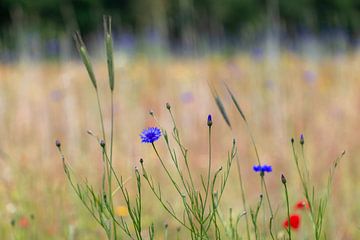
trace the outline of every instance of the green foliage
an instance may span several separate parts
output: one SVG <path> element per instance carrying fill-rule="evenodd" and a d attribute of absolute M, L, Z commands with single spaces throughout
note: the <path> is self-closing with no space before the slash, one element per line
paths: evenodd
<path fill-rule="evenodd" d="M 137 32 L 162 26 L 166 28 L 171 37 L 178 37 L 191 26 L 202 33 L 211 32 L 215 25 L 222 28 L 226 34 L 238 33 L 244 26 L 253 26 L 262 21 L 264 23 L 271 2 L 275 3 L 274 9 L 278 9 L 280 19 L 288 29 L 297 29 L 302 26 L 315 30 L 332 27 L 341 27 L 357 34 L 360 24 L 359 14 L 360 6 L 357 0 L 304 0 L 296 1 L 280 0 L 276 1 L 248 0 L 225 0 L 221 1 L 211 0 L 174 0 L 164 1 L 158 0 L 154 1 L 146 0 L 70 0 L 66 1 L 58 0 L 40 0 L 36 1 L 18 0 L 1 0 L 0 5 L 0 29 L 7 29 L 17 13 L 21 12 L 25 22 L 40 27 L 46 31 L 53 29 L 63 31 L 74 28 L 79 28 L 84 35 L 99 29 L 98 20 L 104 14 L 112 15 L 114 24 L 123 28 Z"/>

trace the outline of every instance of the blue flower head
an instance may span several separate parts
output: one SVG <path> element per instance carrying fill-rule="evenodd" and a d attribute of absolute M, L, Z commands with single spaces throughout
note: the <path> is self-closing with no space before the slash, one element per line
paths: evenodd
<path fill-rule="evenodd" d="M 159 128 L 155 127 L 151 127 L 147 129 L 144 129 L 140 135 L 142 144 L 143 143 L 152 143 L 158 140 L 161 136 L 161 130 Z"/>
<path fill-rule="evenodd" d="M 256 172 L 264 173 L 267 172 L 272 172 L 272 166 L 268 165 L 255 165 L 254 167 L 253 165 L 253 170 Z"/>

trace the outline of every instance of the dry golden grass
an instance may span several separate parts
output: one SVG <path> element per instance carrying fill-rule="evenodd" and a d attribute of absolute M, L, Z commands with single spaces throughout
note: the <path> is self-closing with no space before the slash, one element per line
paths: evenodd
<path fill-rule="evenodd" d="M 331 163 L 344 149 L 348 152 L 336 174 L 326 228 L 327 239 L 356 239 L 360 237 L 360 196 L 358 159 L 360 155 L 360 93 L 360 54 L 352 53 L 335 56 L 323 56 L 314 61 L 289 52 L 284 52 L 276 59 L 256 59 L 246 54 L 236 55 L 230 58 L 214 55 L 196 59 L 180 58 L 153 59 L 145 57 L 127 58 L 119 55 L 115 57 L 116 76 L 115 137 L 115 168 L 127 178 L 142 156 L 154 174 L 159 165 L 149 146 L 140 143 L 139 134 L 142 128 L 156 124 L 148 114 L 149 110 L 153 110 L 163 126 L 170 126 L 170 120 L 165 108 L 166 101 L 171 103 L 183 138 L 190 151 L 191 167 L 200 173 L 206 171 L 207 136 L 206 116 L 213 113 L 214 129 L 214 152 L 215 166 L 220 166 L 225 159 L 233 137 L 237 138 L 249 202 L 255 201 L 259 192 L 257 179 L 251 168 L 256 161 L 244 126 L 223 87 L 222 81 L 226 81 L 240 102 L 255 136 L 262 161 L 273 165 L 274 171 L 268 178 L 271 196 L 275 206 L 284 207 L 280 178 L 282 172 L 288 177 L 290 198 L 293 203 L 302 198 L 299 184 L 290 150 L 290 139 L 304 132 L 307 156 L 315 186 L 323 187 Z M 70 190 L 63 173 L 61 162 L 54 145 L 55 138 L 61 139 L 66 154 L 74 169 L 82 176 L 95 184 L 100 178 L 100 153 L 97 142 L 87 134 L 87 129 L 99 134 L 99 122 L 94 91 L 81 63 L 71 60 L 63 62 L 34 62 L 0 65 L 0 214 L 1 218 L 0 229 L 2 239 L 10 239 L 15 230 L 22 239 L 67 239 L 70 231 L 75 230 L 77 239 L 98 239 L 102 234 Z M 170 219 L 148 191 L 144 191 L 148 200 L 145 209 L 145 225 L 157 218 L 156 226 L 159 233 L 163 223 Z M 242 209 L 236 171 L 233 171 L 223 204 L 224 211 L 230 207 L 239 213 Z M 94 64 L 102 95 L 106 126 L 109 130 L 110 109 L 107 104 L 107 97 L 103 93 L 108 92 L 107 71 L 101 60 Z M 214 103 L 207 82 L 214 84 L 223 98 L 234 128 L 233 132 L 229 131 Z M 35 214 L 28 229 L 17 229 L 10 224 L 11 220 Z M 175 231 L 177 224 L 170 222 L 170 231 Z M 165 179 L 164 175 L 156 172 L 156 179 Z M 281 229 L 281 216 L 277 223 Z M 129 185 L 134 184 L 130 178 Z"/>

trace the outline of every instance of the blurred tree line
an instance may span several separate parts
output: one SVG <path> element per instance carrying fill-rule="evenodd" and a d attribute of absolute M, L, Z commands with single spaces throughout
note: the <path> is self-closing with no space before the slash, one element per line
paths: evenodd
<path fill-rule="evenodd" d="M 28 28 L 39 29 L 44 35 L 55 32 L 71 32 L 79 28 L 84 35 L 89 35 L 101 29 L 101 18 L 104 13 L 113 16 L 113 25 L 122 31 L 130 32 L 135 35 L 156 31 L 174 41 L 188 41 L 194 33 L 206 36 L 236 36 L 254 31 L 267 29 L 269 22 L 277 22 L 282 30 L 289 34 L 305 31 L 319 32 L 331 29 L 341 29 L 353 36 L 359 34 L 360 24 L 360 0 L 355 0 L 0 0 L 0 34 L 16 31 L 16 26 L 20 24 L 24 25 Z"/>

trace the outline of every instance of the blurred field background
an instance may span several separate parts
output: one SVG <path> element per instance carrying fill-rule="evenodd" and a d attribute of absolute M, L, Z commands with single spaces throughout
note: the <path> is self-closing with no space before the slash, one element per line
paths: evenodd
<path fill-rule="evenodd" d="M 273 165 L 274 172 L 267 176 L 272 202 L 280 209 L 273 228 L 280 232 L 286 212 L 280 178 L 282 172 L 288 177 L 291 203 L 303 199 L 290 148 L 290 138 L 305 134 L 306 153 L 315 185 L 320 189 L 324 186 L 331 162 L 345 149 L 347 153 L 336 174 L 326 227 L 327 239 L 360 239 L 360 167 L 357 163 L 360 156 L 360 52 L 359 48 L 360 6 L 357 1 L 328 0 L 324 1 L 214 1 L 210 0 L 148 1 L 103 1 L 97 0 L 68 1 L 44 0 L 40 1 L 0 0 L 0 239 L 106 239 L 103 234 L 70 189 L 64 175 L 60 158 L 54 145 L 55 139 L 60 139 L 67 157 L 78 174 L 96 185 L 100 183 L 101 153 L 97 141 L 87 134 L 87 129 L 99 135 L 99 121 L 94 90 L 76 52 L 72 38 L 73 30 L 80 29 L 91 54 L 103 101 L 106 128 L 110 126 L 109 96 L 106 63 L 102 29 L 102 14 L 113 15 L 116 78 L 115 117 L 115 167 L 125 178 L 133 176 L 133 170 L 142 157 L 156 179 L 162 183 L 169 200 L 177 206 L 172 189 L 167 189 L 165 175 L 158 171 L 158 162 L 150 147 L 140 143 L 139 133 L 146 127 L 156 124 L 149 115 L 149 110 L 153 110 L 163 126 L 170 127 L 171 120 L 165 109 L 166 101 L 171 104 L 185 144 L 189 149 L 192 168 L 199 173 L 207 171 L 207 114 L 214 114 L 214 169 L 224 163 L 233 138 L 237 138 L 248 202 L 254 204 L 260 192 L 257 175 L 251 171 L 255 157 L 245 128 L 223 86 L 223 80 L 229 85 L 239 100 L 252 128 L 263 162 Z M 171 220 L 144 184 L 146 198 L 144 223 L 145 227 L 154 221 L 158 239 L 163 239 L 162 231 L 164 223 L 169 223 L 169 236 L 175 236 L 178 225 Z M 237 214 L 242 211 L 237 175 L 234 167 L 222 206 L 225 216 L 230 206 Z M 215 105 L 208 83 L 215 85 L 224 101 L 234 128 L 232 132 L 228 129 Z M 299 240 L 306 237 L 306 217 L 303 225 L 296 234 Z M 130 178 L 128 183 L 130 188 L 136 183 Z M 24 217 L 28 220 L 28 224 L 20 224 Z M 120 197 L 116 203 L 123 204 Z"/>

